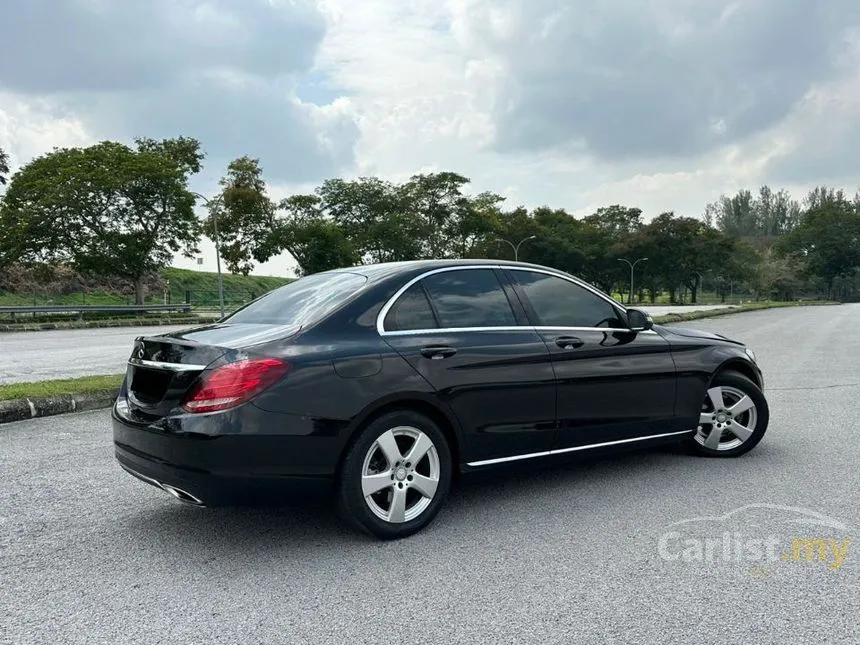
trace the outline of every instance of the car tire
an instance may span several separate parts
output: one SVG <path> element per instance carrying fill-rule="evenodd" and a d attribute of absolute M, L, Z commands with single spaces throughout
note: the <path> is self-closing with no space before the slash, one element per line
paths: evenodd
<path fill-rule="evenodd" d="M 347 452 L 340 471 L 338 491 L 338 509 L 341 516 L 357 527 L 381 539 L 396 539 L 406 537 L 420 531 L 432 521 L 442 506 L 450 489 L 452 470 L 451 452 L 444 434 L 432 420 L 412 410 L 399 410 L 383 414 L 364 426 Z"/>
<path fill-rule="evenodd" d="M 688 448 L 695 454 L 702 456 L 723 458 L 740 456 L 755 447 L 762 439 L 767 429 L 769 421 L 769 407 L 762 391 L 754 382 L 742 374 L 732 371 L 722 371 L 715 376 L 706 393 L 696 434 L 687 441 Z"/>

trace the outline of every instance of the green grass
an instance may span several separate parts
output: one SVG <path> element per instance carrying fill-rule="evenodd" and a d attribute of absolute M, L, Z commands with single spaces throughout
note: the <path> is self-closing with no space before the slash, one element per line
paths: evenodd
<path fill-rule="evenodd" d="M 19 383 L 0 385 L 0 401 L 28 398 L 32 399 L 48 397 L 66 394 L 89 394 L 103 392 L 110 392 L 117 389 L 121 386 L 124 374 L 114 375 L 90 376 L 81 378 L 41 381 L 37 382 Z"/>
<path fill-rule="evenodd" d="M 163 277 L 170 281 L 170 293 L 172 302 L 185 302 L 185 291 L 192 291 L 192 303 L 197 304 L 199 300 L 211 301 L 217 304 L 218 281 L 216 273 L 174 268 L 167 268 L 162 273 Z M 248 276 L 226 274 L 222 274 L 225 302 L 246 301 L 293 281 L 288 278 L 265 276 Z"/>

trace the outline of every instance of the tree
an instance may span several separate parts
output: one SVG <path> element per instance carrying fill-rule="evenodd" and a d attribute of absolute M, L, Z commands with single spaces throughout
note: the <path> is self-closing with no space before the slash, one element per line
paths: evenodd
<path fill-rule="evenodd" d="M 583 269 L 584 277 L 607 292 L 611 292 L 616 284 L 629 285 L 629 273 L 618 259 L 621 255 L 625 243 L 642 228 L 641 209 L 615 205 L 611 206 L 599 208 L 595 213 L 584 218 L 584 228 L 581 242 L 586 261 Z"/>
<path fill-rule="evenodd" d="M 648 256 L 648 272 L 669 292 L 671 301 L 676 302 L 679 288 L 684 287 L 690 290 L 691 300 L 695 303 L 703 275 L 711 271 L 715 277 L 725 270 L 727 258 L 734 254 L 734 240 L 709 226 L 701 220 L 687 217 L 676 217 L 671 211 L 659 215 L 631 240 L 639 257 Z"/>
<path fill-rule="evenodd" d="M 330 220 L 341 229 L 364 262 L 383 262 L 422 259 L 427 242 L 427 232 L 421 218 L 410 212 L 405 191 L 393 183 L 376 178 L 363 177 L 353 181 L 338 179 L 325 181 L 315 192 L 319 198 L 321 215 Z"/>
<path fill-rule="evenodd" d="M 6 177 L 9 172 L 9 162 L 7 153 L 0 147 L 0 185 L 6 185 L 7 181 Z"/>
<path fill-rule="evenodd" d="M 852 277 L 860 264 L 860 214 L 853 204 L 847 201 L 841 192 L 824 194 L 814 191 L 809 201 L 811 206 L 803 215 L 797 228 L 789 235 L 782 239 L 778 249 L 781 253 L 792 256 L 806 264 L 807 275 L 817 275 L 825 280 L 829 297 L 833 289 L 834 279 L 841 277 Z"/>
<path fill-rule="evenodd" d="M 756 197 L 750 190 L 741 190 L 732 197 L 722 195 L 717 201 L 706 206 L 704 219 L 707 224 L 713 226 L 728 236 L 749 240 L 761 248 L 772 246 L 775 239 L 791 231 L 797 224 L 801 210 L 800 204 L 791 198 L 790 194 L 783 189 L 775 193 L 766 185 L 762 185 Z"/>
<path fill-rule="evenodd" d="M 122 277 L 135 283 L 136 303 L 142 303 L 144 278 L 172 263 L 175 252 L 190 256 L 197 251 L 200 225 L 193 211 L 194 198 L 187 185 L 191 174 L 199 172 L 203 156 L 195 139 L 179 138 L 160 141 L 139 138 L 134 149 L 122 144 L 108 141 L 85 148 L 57 149 L 30 162 L 13 177 L 4 198 L 0 226 L 0 254 L 13 261 L 32 262 L 66 262 L 84 274 Z"/>
<path fill-rule="evenodd" d="M 210 239 L 214 239 L 214 229 L 217 224 L 220 252 L 230 272 L 248 275 L 254 266 L 253 260 L 263 261 L 280 251 L 265 247 L 271 242 L 269 237 L 274 227 L 274 205 L 268 196 L 259 161 L 243 155 L 228 164 L 227 173 L 219 182 L 221 193 L 208 202 L 209 216 L 203 226 L 204 232 Z"/>
<path fill-rule="evenodd" d="M 798 275 L 798 265 L 791 257 L 779 256 L 770 249 L 765 249 L 752 267 L 747 277 L 749 285 L 757 301 L 762 298 L 784 300 L 789 300 L 802 285 Z"/>

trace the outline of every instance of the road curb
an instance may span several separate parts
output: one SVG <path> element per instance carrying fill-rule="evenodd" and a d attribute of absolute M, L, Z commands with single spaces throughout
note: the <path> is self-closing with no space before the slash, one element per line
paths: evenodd
<path fill-rule="evenodd" d="M 16 399 L 7 401 L 0 401 L 0 424 L 74 412 L 79 412 L 100 409 L 110 407 L 116 399 L 120 388 L 84 394 L 65 394 L 48 397 Z"/>

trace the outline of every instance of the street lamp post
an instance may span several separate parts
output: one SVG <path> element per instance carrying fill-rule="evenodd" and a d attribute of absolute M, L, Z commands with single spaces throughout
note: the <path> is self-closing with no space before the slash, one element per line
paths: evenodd
<path fill-rule="evenodd" d="M 649 259 L 646 257 L 644 258 L 640 258 L 632 263 L 628 260 L 624 258 L 618 258 L 618 261 L 622 261 L 630 266 L 630 290 L 628 296 L 628 304 L 632 304 L 632 299 L 634 287 L 634 269 L 636 265 L 640 262 L 646 261 Z"/>
<path fill-rule="evenodd" d="M 223 290 L 223 281 L 220 262 L 220 245 L 218 232 L 217 215 L 213 207 L 217 203 L 223 200 L 223 194 L 211 200 L 198 193 L 191 193 L 204 201 L 212 219 L 214 240 L 216 251 L 216 256 L 217 278 L 220 313 L 222 320 L 225 316 Z"/>
<path fill-rule="evenodd" d="M 533 235 L 523 239 L 516 245 L 506 239 L 502 238 L 496 238 L 494 241 L 507 243 L 513 249 L 514 253 L 514 257 L 515 261 L 518 261 L 518 251 L 521 245 L 525 242 L 529 240 L 534 239 L 538 236 Z"/>

